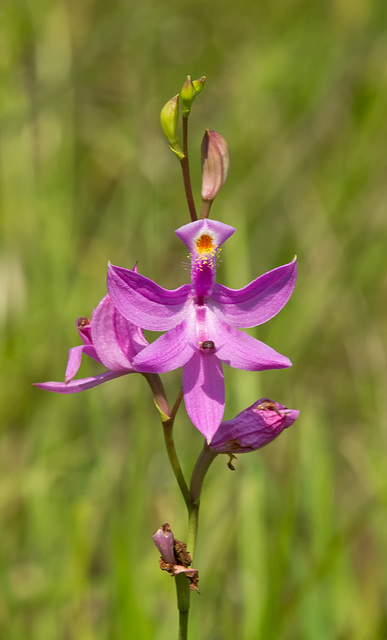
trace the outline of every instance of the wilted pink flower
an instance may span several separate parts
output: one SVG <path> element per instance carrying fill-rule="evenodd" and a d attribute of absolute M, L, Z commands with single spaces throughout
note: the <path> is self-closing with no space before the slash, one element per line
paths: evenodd
<path fill-rule="evenodd" d="M 210 448 L 218 453 L 244 453 L 259 449 L 267 445 L 280 435 L 283 430 L 291 426 L 299 414 L 299 410 L 290 410 L 283 405 L 268 399 L 264 398 L 259 400 L 239 414 L 232 420 L 222 422 L 210 444 Z"/>
<path fill-rule="evenodd" d="M 141 329 L 131 323 L 120 314 L 114 306 L 109 295 L 106 295 L 94 310 L 90 321 L 86 318 L 77 318 L 77 328 L 84 345 L 70 348 L 65 376 L 65 382 L 54 382 L 36 383 L 35 386 L 47 390 L 59 393 L 75 393 L 91 388 L 109 380 L 134 372 L 133 359 L 138 352 L 148 345 Z M 80 366 L 83 353 L 105 366 L 108 370 L 98 375 L 90 377 L 73 380 Z"/>
<path fill-rule="evenodd" d="M 190 555 L 187 551 L 185 543 L 175 539 L 168 522 L 159 528 L 152 538 L 161 555 L 160 562 L 160 568 L 174 576 L 184 573 L 190 582 L 190 590 L 197 591 L 198 578 L 198 570 L 190 567 L 192 561 Z"/>

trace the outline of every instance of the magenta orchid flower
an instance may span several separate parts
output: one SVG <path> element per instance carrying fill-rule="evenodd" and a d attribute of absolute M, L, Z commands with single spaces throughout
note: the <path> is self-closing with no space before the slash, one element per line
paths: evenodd
<path fill-rule="evenodd" d="M 139 372 L 160 373 L 183 367 L 183 384 L 185 404 L 189 417 L 209 443 L 223 419 L 225 397 L 222 362 L 239 369 L 257 371 L 291 366 L 290 360 L 263 343 L 237 329 L 253 327 L 269 320 L 281 310 L 291 295 L 296 281 L 296 261 L 281 266 L 259 277 L 242 289 L 233 290 L 214 282 L 220 245 L 235 232 L 235 228 L 217 221 L 205 219 L 190 223 L 178 229 L 176 233 L 189 249 L 191 256 L 191 284 L 186 284 L 174 290 L 166 290 L 144 276 L 126 269 L 110 265 L 108 271 L 108 290 L 114 304 L 122 315 L 130 322 L 149 330 L 167 332 L 137 354 L 133 361 L 134 368 Z"/>
<path fill-rule="evenodd" d="M 299 410 L 289 410 L 283 405 L 268 399 L 264 398 L 259 400 L 239 414 L 232 420 L 222 422 L 211 442 L 210 448 L 218 453 L 226 453 L 230 455 L 236 453 L 244 453 L 259 449 L 267 445 L 280 435 L 283 430 L 291 426 L 299 415 Z"/>
<path fill-rule="evenodd" d="M 115 378 L 134 372 L 133 359 L 137 353 L 148 344 L 141 330 L 129 322 L 117 311 L 112 302 L 109 295 L 106 295 L 94 310 L 90 321 L 86 318 L 77 318 L 77 329 L 84 344 L 70 348 L 65 377 L 65 382 L 54 382 L 36 383 L 35 386 L 47 390 L 59 393 L 76 393 L 93 387 Z M 105 366 L 108 370 L 96 376 L 72 380 L 80 368 L 82 353 Z"/>

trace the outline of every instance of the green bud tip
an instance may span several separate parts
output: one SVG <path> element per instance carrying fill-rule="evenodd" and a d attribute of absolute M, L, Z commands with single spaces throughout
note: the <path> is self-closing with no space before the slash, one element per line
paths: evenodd
<path fill-rule="evenodd" d="M 195 97 L 203 90 L 205 81 L 206 81 L 206 76 L 202 76 L 201 78 L 193 81 L 193 85 L 195 90 Z"/>
<path fill-rule="evenodd" d="M 195 98 L 203 89 L 206 77 L 204 76 L 197 80 L 192 81 L 191 75 L 188 75 L 184 83 L 180 93 L 183 117 L 188 117 L 193 102 Z"/>

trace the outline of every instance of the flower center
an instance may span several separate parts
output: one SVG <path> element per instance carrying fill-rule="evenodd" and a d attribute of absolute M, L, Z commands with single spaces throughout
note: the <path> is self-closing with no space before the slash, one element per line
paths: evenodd
<path fill-rule="evenodd" d="M 216 270 L 216 259 L 219 249 L 218 245 L 214 241 L 213 236 L 208 233 L 203 233 L 196 238 L 195 242 L 196 246 L 191 254 L 191 279 L 195 292 L 195 302 L 198 304 L 204 304 L 206 299 L 210 294 L 215 280 Z"/>

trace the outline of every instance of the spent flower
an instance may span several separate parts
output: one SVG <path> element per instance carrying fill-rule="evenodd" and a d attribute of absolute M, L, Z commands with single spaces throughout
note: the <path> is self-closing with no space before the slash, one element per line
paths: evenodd
<path fill-rule="evenodd" d="M 65 375 L 65 382 L 56 382 L 34 383 L 37 387 L 62 394 L 75 393 L 94 387 L 109 380 L 134 372 L 133 361 L 135 355 L 148 345 L 141 329 L 131 323 L 119 313 L 113 304 L 108 294 L 100 302 L 89 320 L 83 317 L 77 319 L 77 330 L 84 344 L 70 348 Z M 107 371 L 95 376 L 73 380 L 81 364 L 82 354 L 85 354 L 106 367 Z"/>
<path fill-rule="evenodd" d="M 161 555 L 160 560 L 160 568 L 174 576 L 184 573 L 190 582 L 190 589 L 194 591 L 198 591 L 197 586 L 199 578 L 197 570 L 190 567 L 192 560 L 190 555 L 187 551 L 185 543 L 174 538 L 174 536 L 169 524 L 167 523 L 160 527 L 152 537 L 155 544 Z"/>
<path fill-rule="evenodd" d="M 240 413 L 232 420 L 222 422 L 211 442 L 210 448 L 218 453 L 225 453 L 229 454 L 250 452 L 262 448 L 270 443 L 281 434 L 283 430 L 291 426 L 299 415 L 299 411 L 289 409 L 283 405 L 266 398 L 262 398 Z"/>

